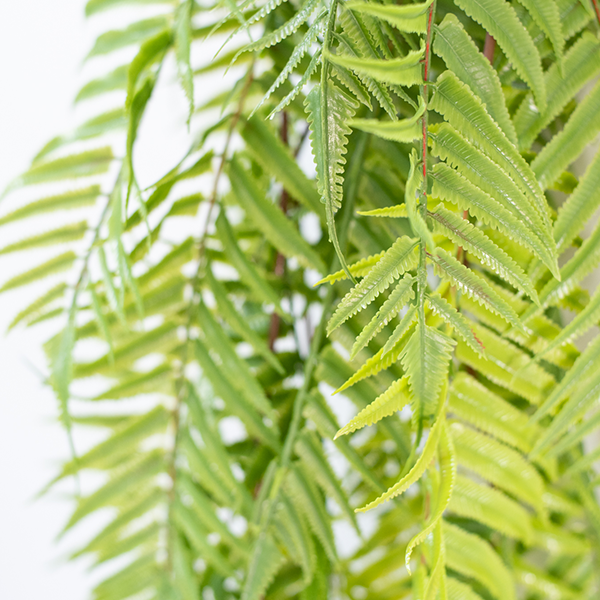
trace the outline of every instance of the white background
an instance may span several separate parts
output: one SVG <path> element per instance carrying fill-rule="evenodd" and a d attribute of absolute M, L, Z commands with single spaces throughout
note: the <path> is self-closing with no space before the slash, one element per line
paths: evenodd
<path fill-rule="evenodd" d="M 57 544 L 56 538 L 73 510 L 68 494 L 73 494 L 72 486 L 63 486 L 59 492 L 36 499 L 38 492 L 57 472 L 58 465 L 70 457 L 66 435 L 57 421 L 58 409 L 53 393 L 41 383 L 46 364 L 41 345 L 55 332 L 55 327 L 42 325 L 31 330 L 18 329 L 5 336 L 7 326 L 18 312 L 49 287 L 34 286 L 0 295 L 0 599 L 5 600 L 86 600 L 94 582 L 102 578 L 102 573 L 89 573 L 85 562 L 66 562 L 67 555 L 96 533 L 98 522 L 85 522 L 71 536 Z M 84 17 L 85 0 L 22 0 L 12 2 L 0 1 L 0 190 L 27 168 L 32 158 L 53 137 L 67 132 L 86 117 L 85 108 L 74 107 L 73 100 L 81 85 L 104 70 L 101 57 L 84 65 L 84 59 L 100 31 L 125 26 L 130 14 L 127 9 L 111 11 L 87 21 Z M 192 138 L 185 126 L 187 103 L 176 82 L 174 65 L 168 60 L 140 131 L 136 151 L 136 173 L 142 187 L 155 181 L 178 162 Z M 0 284 L 45 259 L 42 251 L 0 257 Z M 0 229 L 0 246 L 32 234 L 19 223 Z M 50 215 L 42 226 L 48 229 L 60 225 L 60 217 Z M 8 212 L 13 197 L 0 201 L 0 213 Z M 75 439 L 80 448 L 91 441 L 80 437 Z M 138 18 L 146 12 L 138 7 L 131 16 Z"/>
<path fill-rule="evenodd" d="M 44 361 L 40 348 L 47 334 L 41 330 L 29 332 L 18 330 L 6 336 L 5 331 L 12 318 L 29 299 L 24 292 L 0 295 L 0 598 L 8 600 L 32 600 L 43 597 L 49 600 L 83 600 L 89 596 L 89 584 L 83 564 L 64 562 L 67 548 L 54 542 L 69 513 L 70 505 L 61 498 L 49 496 L 35 501 L 35 496 L 54 473 L 58 462 L 68 451 L 64 433 L 55 421 L 57 413 L 55 400 L 28 363 L 43 367 Z M 20 0 L 16 2 L 0 2 L 0 188 L 25 169 L 37 150 L 52 137 L 67 129 L 72 120 L 72 100 L 76 92 L 81 64 L 89 45 L 83 14 L 84 0 L 62 0 L 58 2 L 43 0 Z M 0 278 L 2 282 L 20 269 L 13 259 L 3 258 L 0 262 Z M 0 228 L 0 245 L 4 245 L 4 231 Z"/>

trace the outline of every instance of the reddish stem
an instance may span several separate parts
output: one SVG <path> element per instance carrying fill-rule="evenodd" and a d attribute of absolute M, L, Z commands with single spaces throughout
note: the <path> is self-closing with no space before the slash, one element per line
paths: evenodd
<path fill-rule="evenodd" d="M 496 46 L 496 40 L 488 32 L 486 35 L 484 47 L 484 55 L 490 63 L 493 63 L 494 54 Z"/>
<path fill-rule="evenodd" d="M 598 1 L 599 0 L 592 0 L 593 5 L 598 19 L 599 25 L 600 23 L 600 5 Z"/>

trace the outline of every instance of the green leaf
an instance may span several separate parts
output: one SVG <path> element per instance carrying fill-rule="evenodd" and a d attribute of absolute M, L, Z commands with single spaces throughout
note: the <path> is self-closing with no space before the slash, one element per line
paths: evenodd
<path fill-rule="evenodd" d="M 473 328 L 475 333 L 486 349 L 486 358 L 481 357 L 465 344 L 459 341 L 457 345 L 456 354 L 457 358 L 498 385 L 526 399 L 534 405 L 540 404 L 555 384 L 554 378 L 545 370 L 532 362 L 529 355 L 507 340 L 498 336 L 488 329 L 476 324 Z M 475 302 L 471 303 L 476 306 Z"/>
<path fill-rule="evenodd" d="M 254 118 L 243 122 L 240 132 L 246 144 L 246 149 L 255 161 L 262 166 L 265 171 L 275 177 L 292 197 L 300 202 L 308 209 L 321 216 L 322 210 L 314 184 L 300 168 L 294 159 L 288 147 L 284 145 L 274 132 L 273 128 L 259 118 Z"/>
<path fill-rule="evenodd" d="M 559 384 L 555 386 L 547 396 L 542 404 L 532 418 L 534 422 L 537 422 L 543 417 L 551 412 L 555 407 L 569 392 L 576 385 L 580 385 L 584 378 L 594 373 L 598 368 L 598 364 L 600 357 L 600 336 L 597 336 L 586 348 L 578 358 L 573 366 L 565 375 Z"/>
<path fill-rule="evenodd" d="M 365 277 L 370 271 L 379 261 L 385 253 L 385 250 L 377 254 L 361 259 L 347 268 L 354 277 Z M 319 285 L 327 282 L 331 284 L 348 278 L 344 270 L 341 270 L 329 275 L 318 282 L 314 285 Z"/>
<path fill-rule="evenodd" d="M 344 491 L 331 467 L 325 454 L 319 438 L 312 432 L 307 431 L 299 435 L 295 446 L 295 450 L 305 468 L 317 482 L 327 496 L 333 499 L 353 526 L 357 532 L 360 532 L 354 512 L 351 510 L 346 492 Z"/>
<path fill-rule="evenodd" d="M 235 332 L 253 347 L 255 351 L 283 375 L 284 370 L 277 358 L 269 348 L 265 341 L 248 324 L 239 313 L 227 296 L 227 291 L 221 282 L 212 274 L 212 269 L 208 268 L 206 271 L 206 276 L 211 290 L 214 296 L 221 316 Z"/>
<path fill-rule="evenodd" d="M 560 176 L 570 164 L 574 162 L 588 144 L 594 140 L 600 130 L 600 81 L 585 97 L 577 106 L 562 130 L 555 135 L 542 149 L 530 165 L 543 189 L 550 187 Z"/>
<path fill-rule="evenodd" d="M 209 564 L 219 573 L 224 576 L 231 576 L 235 573 L 232 566 L 222 554 L 213 546 L 208 542 L 207 535 L 208 532 L 193 512 L 185 507 L 179 502 L 175 502 L 172 508 L 172 517 L 177 524 L 180 530 L 189 540 L 194 550 Z"/>
<path fill-rule="evenodd" d="M 471 298 L 492 312 L 500 316 L 516 328 L 524 332 L 523 326 L 513 308 L 507 303 L 485 281 L 447 252 L 437 247 L 435 255 L 431 257 L 437 273 L 442 277 L 457 287 Z"/>
<path fill-rule="evenodd" d="M 234 234 L 223 212 L 221 212 L 216 222 L 216 227 L 218 236 L 224 248 L 225 253 L 237 271 L 243 282 L 251 288 L 256 295 L 264 302 L 268 304 L 272 304 L 278 314 L 285 318 L 285 314 L 280 306 L 278 295 L 269 284 L 256 270 L 256 269 L 240 249 Z"/>
<path fill-rule="evenodd" d="M 482 25 L 498 43 L 520 76 L 531 88 L 535 96 L 539 110 L 543 112 L 546 108 L 546 90 L 540 56 L 536 47 L 528 32 L 519 20 L 513 7 L 505 0 L 455 0 L 455 3 L 476 21 Z"/>
<path fill-rule="evenodd" d="M 450 512 L 462 517 L 475 520 L 495 530 L 529 545 L 533 537 L 533 529 L 529 513 L 519 504 L 500 491 L 483 484 L 476 483 L 462 475 L 458 475 L 451 499 L 448 508 Z"/>
<path fill-rule="evenodd" d="M 90 81 L 81 88 L 75 99 L 75 103 L 92 98 L 105 93 L 121 90 L 126 90 L 128 77 L 127 76 L 129 65 L 123 65 L 103 76 Z"/>
<path fill-rule="evenodd" d="M 321 543 L 330 560 L 335 560 L 336 553 L 332 530 L 331 523 L 322 500 L 319 496 L 318 491 L 314 486 L 312 480 L 300 466 L 294 466 L 288 473 L 285 483 L 288 496 L 296 508 L 306 517 L 313 532 Z"/>
<path fill-rule="evenodd" d="M 467 220 L 439 205 L 433 213 L 429 213 L 436 233 L 442 233 L 458 245 L 478 258 L 486 266 L 515 287 L 528 295 L 535 301 L 539 302 L 535 288 L 521 268 L 499 247 L 480 230 L 474 226 Z"/>
<path fill-rule="evenodd" d="M 407 237 L 399 237 L 369 272 L 364 279 L 348 292 L 340 302 L 328 325 L 328 333 L 334 330 L 352 316 L 368 305 L 381 293 L 386 290 L 393 281 L 400 278 L 402 274 L 416 266 L 417 260 L 415 250 L 417 246 L 417 241 Z"/>
<path fill-rule="evenodd" d="M 543 513 L 542 497 L 544 489 L 543 480 L 535 468 L 517 451 L 486 435 L 469 428 L 459 423 L 453 423 L 450 427 L 450 432 L 455 446 L 458 463 L 462 466 L 472 471 L 485 480 L 513 495 L 517 498 Z"/>
<path fill-rule="evenodd" d="M 234 62 L 241 53 L 246 52 L 256 52 L 270 47 L 280 43 L 280 42 L 296 32 L 310 17 L 317 7 L 317 0 L 305 0 L 301 8 L 295 12 L 294 16 L 278 28 L 264 35 L 258 40 L 247 45 L 234 57 Z"/>
<path fill-rule="evenodd" d="M 414 298 L 414 289 L 413 291 L 414 277 L 407 275 L 401 279 L 377 313 L 363 329 L 357 338 L 351 350 L 351 360 L 361 350 L 402 310 L 408 301 Z"/>
<path fill-rule="evenodd" d="M 400 341 L 406 336 L 417 315 L 417 306 L 411 305 L 404 316 L 400 320 L 398 324 L 382 349 L 374 358 L 383 358 L 390 357 L 390 359 L 397 350 Z M 392 359 L 392 363 L 396 360 Z"/>
<path fill-rule="evenodd" d="M 137 450 L 140 443 L 154 433 L 165 430 L 170 419 L 170 414 L 160 405 L 140 416 L 132 417 L 125 422 L 123 426 L 116 429 L 114 434 L 87 452 L 64 466 L 61 473 L 55 480 L 56 481 L 84 469 L 102 469 L 108 465 L 112 466 L 110 461 L 116 458 L 121 459 L 125 456 L 134 454 Z"/>
<path fill-rule="evenodd" d="M 440 331 L 423 323 L 418 322 L 414 332 L 400 355 L 401 362 L 408 379 L 411 392 L 411 403 L 413 410 L 413 419 L 421 428 L 423 422 L 429 420 L 436 411 L 441 391 L 447 377 L 453 349 L 456 342 Z M 445 402 L 445 396 L 441 401 Z"/>
<path fill-rule="evenodd" d="M 179 5 L 176 12 L 175 27 L 174 26 L 175 36 L 174 42 L 178 73 L 180 83 L 189 102 L 188 125 L 194 109 L 194 86 L 192 68 L 190 63 L 190 59 L 192 36 L 192 22 L 193 0 L 186 0 Z"/>
<path fill-rule="evenodd" d="M 548 98 L 547 107 L 540 109 L 531 104 L 530 98 L 526 97 L 514 116 L 514 122 L 520 144 L 520 148 L 525 149 L 530 147 L 540 132 L 552 122 L 560 113 L 571 99 L 582 89 L 584 85 L 600 72 L 600 42 L 589 32 L 585 32 L 566 53 L 564 61 L 564 79 L 561 75 L 557 64 L 553 64 L 545 75 Z"/>
<path fill-rule="evenodd" d="M 341 436 L 351 433 L 366 426 L 370 426 L 404 408 L 409 403 L 408 388 L 408 378 L 404 377 L 395 381 L 384 393 L 377 397 L 374 401 L 361 411 L 346 425 L 335 434 L 334 440 Z"/>
<path fill-rule="evenodd" d="M 197 358 L 204 373 L 209 380 L 217 395 L 222 398 L 232 412 L 238 415 L 248 430 L 249 434 L 263 441 L 266 445 L 275 450 L 279 448 L 279 440 L 273 428 L 267 427 L 258 411 L 245 398 L 241 398 L 238 389 L 233 386 L 230 379 L 225 376 L 223 369 L 219 369 L 210 356 L 206 346 L 198 339 L 195 348 Z"/>
<path fill-rule="evenodd" d="M 85 234 L 87 230 L 87 221 L 81 221 L 33 236 L 16 242 L 0 248 L 0 254 L 6 254 L 19 251 L 27 250 L 80 240 Z"/>
<path fill-rule="evenodd" d="M 77 258 L 77 255 L 70 251 L 65 253 L 61 254 L 30 270 L 20 274 L 6 281 L 0 288 L 0 293 L 9 290 L 24 286 L 44 278 L 69 269 Z"/>
<path fill-rule="evenodd" d="M 50 304 L 63 297 L 68 285 L 64 283 L 59 283 L 41 296 L 37 298 L 17 314 L 10 323 L 8 330 L 10 330 L 18 324 L 25 320 L 29 321 L 34 320 L 41 315 L 43 310 Z"/>
<path fill-rule="evenodd" d="M 38 163 L 33 166 L 9 185 L 3 194 L 23 186 L 87 177 L 106 173 L 115 156 L 109 146 Z"/>
<path fill-rule="evenodd" d="M 525 6 L 535 22 L 544 33 L 552 45 L 556 59 L 560 69 L 562 64 L 565 41 L 562 30 L 560 13 L 557 5 L 554 0 L 518 0 L 524 6 Z"/>
<path fill-rule="evenodd" d="M 249 172 L 244 169 L 235 155 L 230 161 L 228 172 L 232 190 L 239 203 L 255 226 L 276 249 L 288 258 L 295 257 L 302 266 L 324 272 L 326 268 L 320 256 L 304 239 L 279 207 L 275 206 L 256 185 Z"/>
<path fill-rule="evenodd" d="M 465 342 L 473 350 L 483 356 L 485 355 L 485 349 L 474 333 L 468 320 L 448 302 L 438 294 L 427 295 L 428 303 L 434 314 L 439 314 L 452 328 Z"/>
<path fill-rule="evenodd" d="M 456 129 L 474 144 L 498 166 L 496 178 L 501 175 L 509 176 L 534 207 L 543 225 L 543 231 L 549 238 L 550 224 L 547 203 L 531 168 L 488 113 L 478 97 L 450 71 L 445 71 L 438 80 L 436 91 L 430 103 L 431 108 L 442 115 Z M 530 219 L 537 225 L 537 221 L 531 215 Z"/>
<path fill-rule="evenodd" d="M 451 412 L 465 422 L 503 442 L 516 448 L 525 453 L 529 452 L 538 433 L 537 428 L 529 423 L 527 415 L 493 392 L 482 383 L 465 373 L 459 373 L 454 379 L 450 390 L 449 405 Z"/>
<path fill-rule="evenodd" d="M 436 27 L 433 48 L 434 52 L 442 58 L 450 70 L 478 96 L 485 105 L 489 114 L 500 127 L 511 142 L 516 145 L 517 138 L 514 126 L 511 120 L 505 103 L 500 81 L 497 73 L 490 63 L 479 50 L 456 16 L 450 13 L 446 15 L 441 24 Z"/>
<path fill-rule="evenodd" d="M 430 174 L 432 181 L 432 195 L 453 203 L 462 210 L 466 210 L 486 224 L 501 232 L 518 243 L 530 249 L 555 273 L 559 272 L 554 255 L 533 231 L 523 223 L 523 219 L 514 214 L 485 192 L 481 190 L 477 184 L 473 184 L 455 170 L 442 163 L 437 163 Z M 440 155 L 440 152 L 436 150 L 436 154 Z"/>
<path fill-rule="evenodd" d="M 560 209 L 554 227 L 554 233 L 559 253 L 566 250 L 591 218 L 600 203 L 600 150 L 588 166 L 578 186 L 563 204 Z"/>
<path fill-rule="evenodd" d="M 247 362 L 238 356 L 235 346 L 223 331 L 221 326 L 206 307 L 204 303 L 200 301 L 197 308 L 199 321 L 202 327 L 202 332 L 208 347 L 220 357 L 222 374 L 245 399 L 249 403 L 256 409 L 272 418 L 274 417 L 273 409 L 262 388 L 257 381 Z"/>
<path fill-rule="evenodd" d="M 409 143 L 420 138 L 422 135 L 420 120 L 424 113 L 425 109 L 424 104 L 420 101 L 420 106 L 415 115 L 409 118 L 395 121 L 381 121 L 374 119 L 352 119 L 347 123 L 351 128 L 358 129 L 377 136 L 387 140 L 403 143 Z"/>
<path fill-rule="evenodd" d="M 100 55 L 107 54 L 119 49 L 142 42 L 151 37 L 157 34 L 168 27 L 168 22 L 165 16 L 159 16 L 133 23 L 124 29 L 120 30 L 113 30 L 102 34 L 97 38 L 92 50 L 88 53 L 88 58 Z"/>
<path fill-rule="evenodd" d="M 367 3 L 354 0 L 345 5 L 350 10 L 375 17 L 386 21 L 400 30 L 409 33 L 426 33 L 427 29 L 427 11 L 434 0 L 428 0 L 427 2 L 408 5 L 384 5 L 373 3 Z"/>
<path fill-rule="evenodd" d="M 435 506 L 432 510 L 426 525 L 419 533 L 412 538 L 407 547 L 405 557 L 405 564 L 409 570 L 410 561 L 412 553 L 415 547 L 424 542 L 427 537 L 433 532 L 435 538 L 436 534 L 434 530 L 441 524 L 442 516 L 448 505 L 453 494 L 456 478 L 456 459 L 452 441 L 448 434 L 445 419 L 441 426 L 438 447 L 438 456 L 440 480 L 440 484 L 437 492 L 437 501 Z M 435 597 L 431 589 L 429 591 L 431 597 Z M 435 577 L 432 573 L 431 578 Z"/>
<path fill-rule="evenodd" d="M 327 11 L 322 11 L 314 21 L 304 36 L 301 42 L 295 46 L 290 58 L 258 105 L 253 110 L 253 115 L 292 74 L 299 65 L 306 54 L 317 40 L 317 39 L 323 32 L 323 19 Z M 269 116 L 271 117 L 281 109 L 277 107 Z M 314 72 L 309 66 L 306 72 Z M 301 86 L 295 85 L 294 90 Z M 317 53 L 316 51 L 313 58 Z M 313 61 L 311 60 L 311 66 Z"/>
<path fill-rule="evenodd" d="M 352 279 L 346 265 L 336 232 L 334 215 L 341 206 L 343 191 L 343 176 L 348 139 L 350 132 L 347 121 L 353 117 L 359 105 L 329 79 L 324 84 L 316 84 L 305 99 L 305 109 L 308 114 L 307 120 L 311 129 L 310 139 L 316 170 L 318 190 L 321 196 L 321 201 L 325 204 L 326 218 L 330 241 L 332 241 L 341 265 L 349 278 Z"/>
<path fill-rule="evenodd" d="M 411 86 L 423 84 L 421 61 L 423 57 L 424 50 L 410 51 L 405 57 L 384 60 L 372 58 L 358 58 L 329 54 L 324 55 L 328 60 L 337 65 L 353 70 L 360 76 L 365 76 L 385 84 L 394 84 L 404 86 Z"/>
<path fill-rule="evenodd" d="M 584 418 L 581 424 L 579 421 L 589 410 L 598 397 L 600 389 L 600 371 L 583 381 L 573 392 L 549 425 L 538 438 L 531 455 L 536 456 L 545 451 L 551 456 L 558 456 L 596 427 L 598 418 L 598 413 L 589 418 Z M 575 424 L 563 439 L 558 440 L 560 436 L 568 430 L 574 424 Z"/>
<path fill-rule="evenodd" d="M 419 480 L 425 472 L 434 456 L 440 436 L 441 430 L 445 424 L 445 418 L 442 411 L 445 404 L 445 392 L 440 397 L 437 410 L 437 414 L 429 433 L 421 454 L 409 472 L 394 485 L 375 500 L 369 503 L 356 511 L 361 512 L 365 512 L 380 505 L 384 502 L 400 495 L 406 491 L 411 485 Z"/>
<path fill-rule="evenodd" d="M 82 519 L 102 507 L 115 505 L 125 496 L 130 495 L 141 484 L 145 484 L 164 469 L 164 456 L 161 450 L 154 450 L 130 461 L 124 468 L 118 470 L 110 480 L 91 494 L 80 499 L 75 510 L 64 529 L 65 531 L 71 528 Z"/>
<path fill-rule="evenodd" d="M 99 186 L 95 185 L 62 194 L 45 198 L 32 202 L 9 213 L 0 218 L 0 225 L 14 222 L 19 220 L 44 214 L 58 210 L 66 210 L 79 208 L 93 205 L 100 194 L 101 190 Z"/>
<path fill-rule="evenodd" d="M 461 574 L 474 579 L 484 585 L 497 600 L 515 600 L 515 585 L 511 573 L 489 543 L 479 537 L 445 521 L 443 525 L 444 540 L 446 547 L 447 566 Z M 463 596 L 463 589 L 468 586 L 458 586 L 461 595 L 453 597 L 462 598 L 471 598 L 468 594 Z M 474 593 L 472 598 L 479 598 Z M 454 580 L 450 579 L 449 583 Z"/>

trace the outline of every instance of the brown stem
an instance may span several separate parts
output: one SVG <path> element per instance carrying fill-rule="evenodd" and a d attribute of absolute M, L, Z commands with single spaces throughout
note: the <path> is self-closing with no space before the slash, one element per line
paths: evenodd
<path fill-rule="evenodd" d="M 484 55 L 490 63 L 493 63 L 494 54 L 496 46 L 496 40 L 488 32 L 486 35 L 484 47 Z"/>

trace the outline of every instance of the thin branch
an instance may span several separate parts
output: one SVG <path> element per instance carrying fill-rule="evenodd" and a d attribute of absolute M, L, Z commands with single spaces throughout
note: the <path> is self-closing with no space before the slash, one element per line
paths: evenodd
<path fill-rule="evenodd" d="M 198 263 L 196 271 L 192 279 L 192 296 L 188 305 L 187 318 L 181 361 L 178 374 L 175 381 L 176 401 L 172 414 L 172 418 L 174 430 L 173 436 L 174 438 L 168 470 L 171 481 L 171 488 L 169 492 L 169 502 L 171 506 L 175 499 L 177 472 L 176 464 L 178 443 L 181 429 L 181 407 L 186 396 L 185 371 L 189 358 L 189 347 L 191 340 L 191 332 L 195 314 L 195 309 L 200 297 L 199 284 L 204 263 L 204 255 L 206 238 L 212 215 L 218 195 L 218 190 L 221 177 L 228 159 L 229 150 L 233 134 L 241 116 L 249 89 L 253 80 L 253 62 L 248 71 L 236 110 L 232 117 L 228 130 L 221 158 L 215 176 L 209 202 L 209 208 L 198 241 Z M 167 553 L 167 568 L 169 572 L 173 569 L 171 561 L 172 553 Z M 168 546 L 172 542 L 169 537 Z"/>
<path fill-rule="evenodd" d="M 486 32 L 486 36 L 484 46 L 484 55 L 489 62 L 493 64 L 494 55 L 496 46 L 496 39 Z"/>

